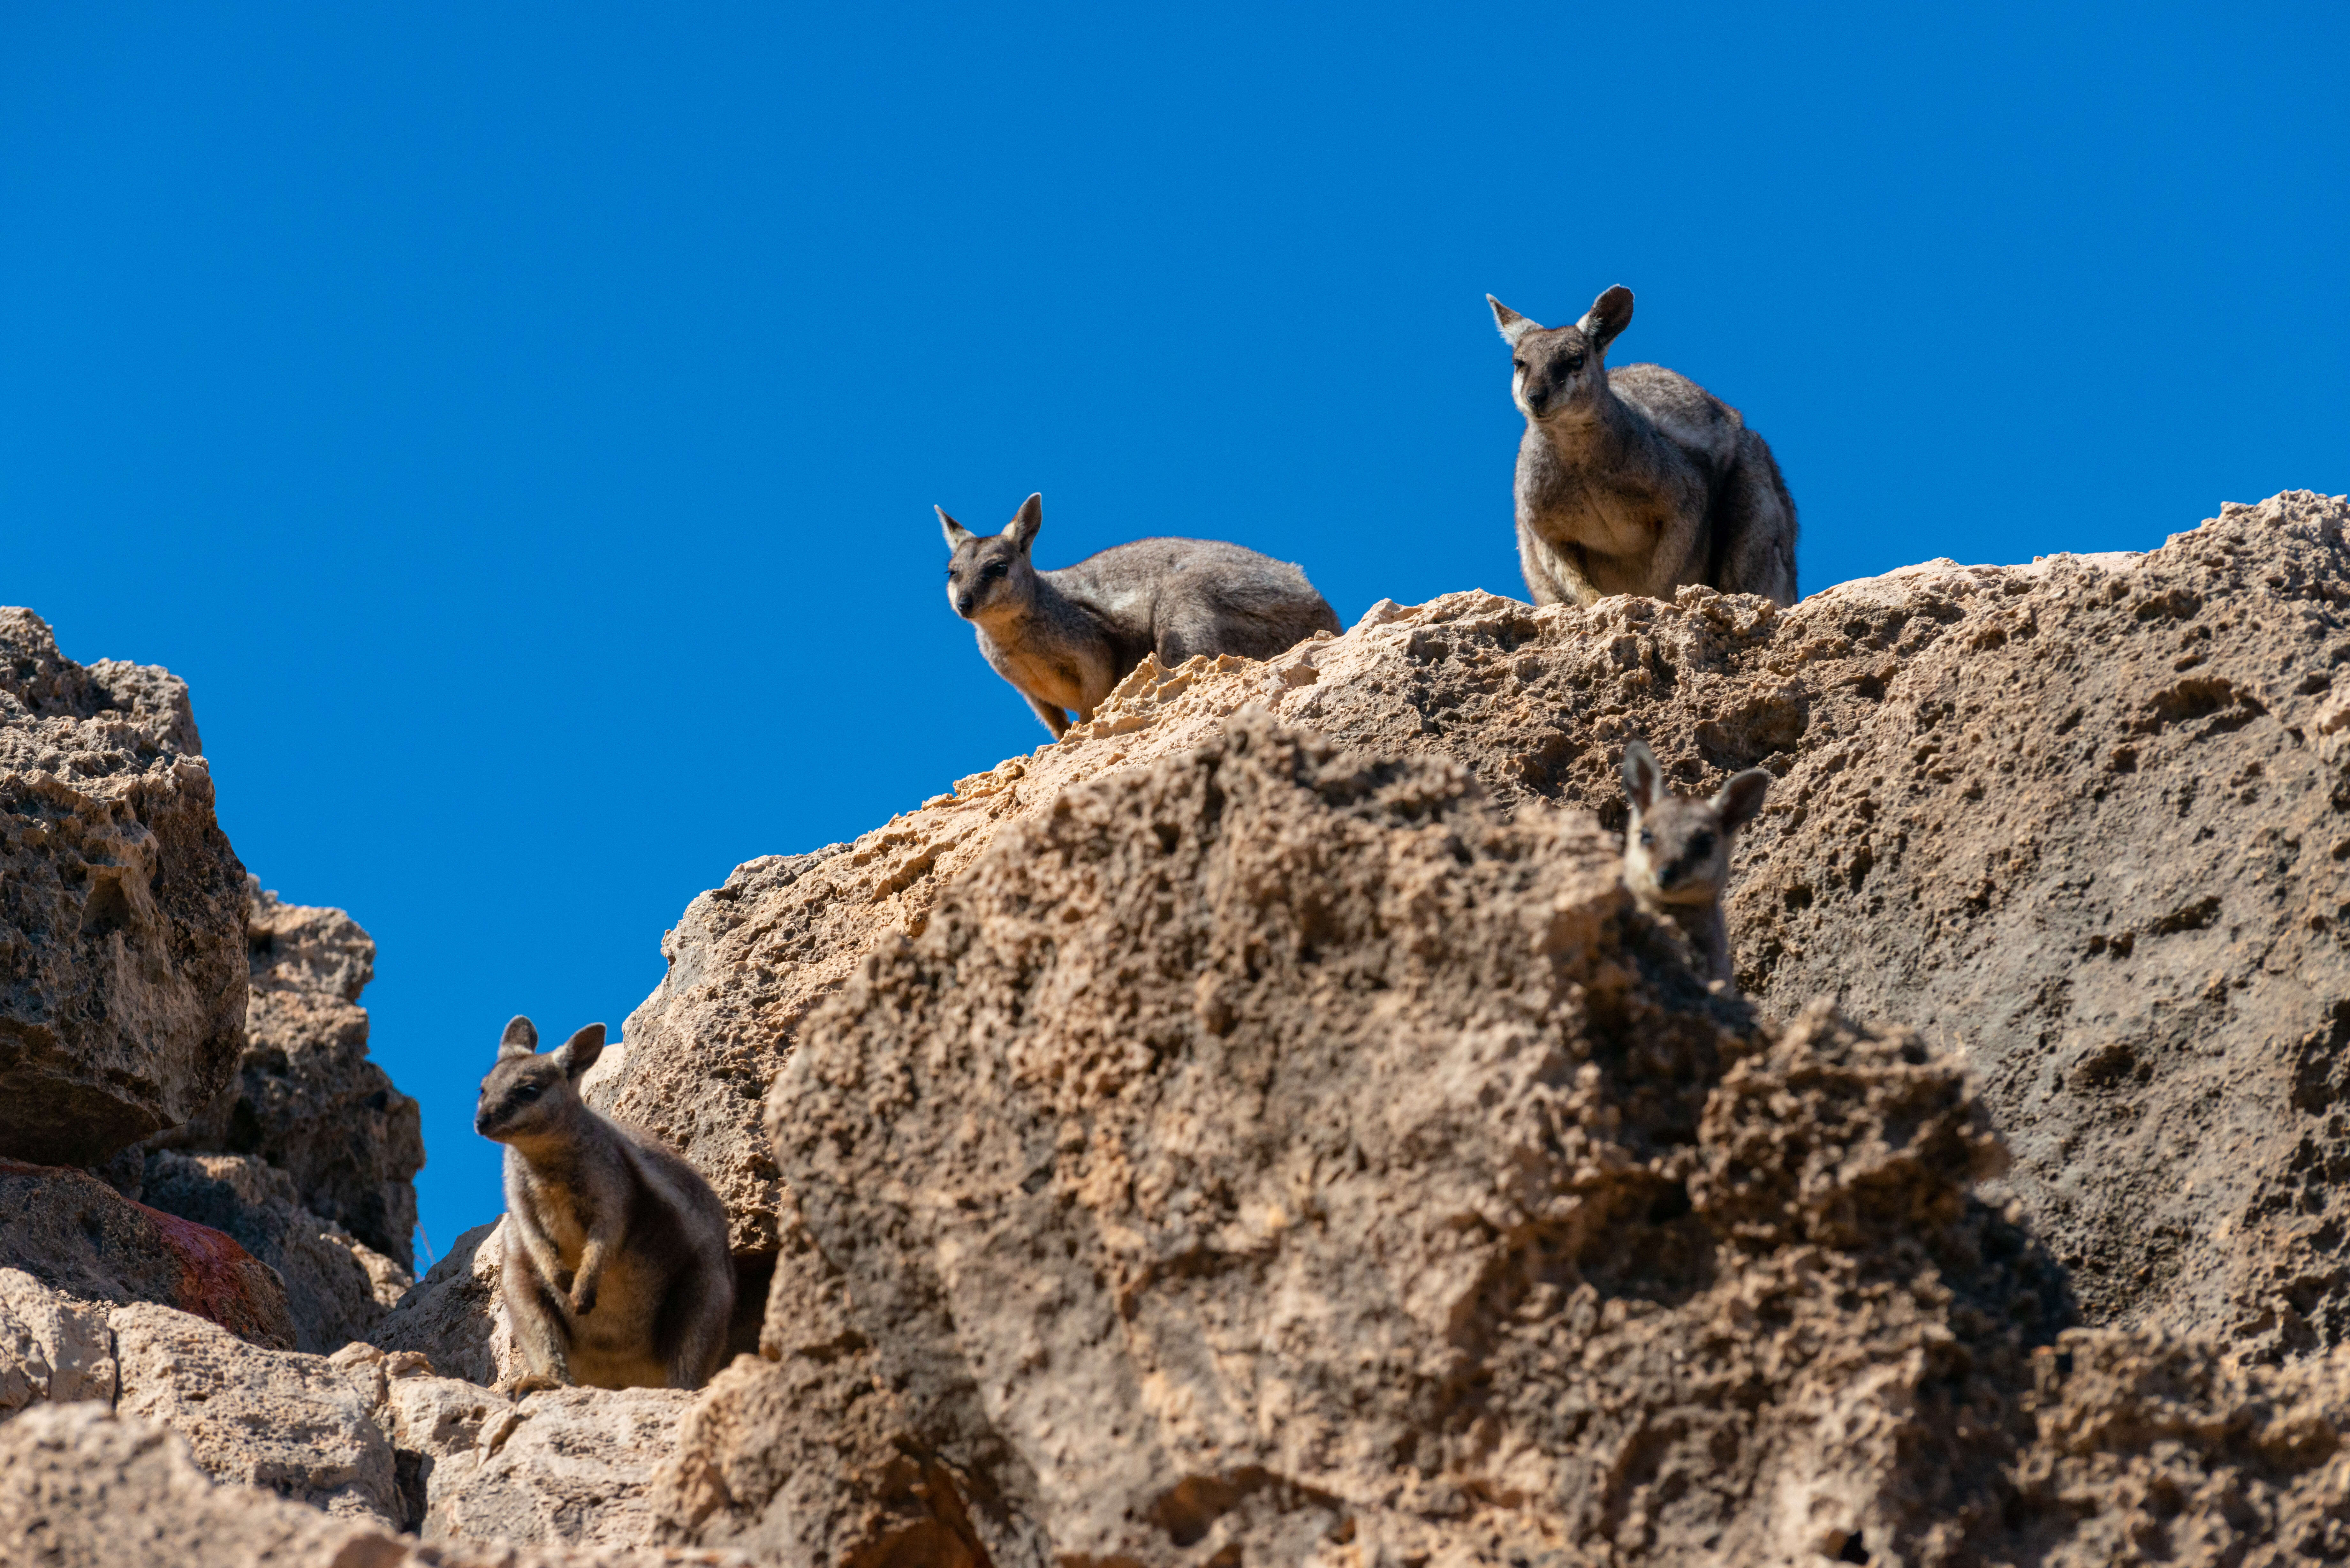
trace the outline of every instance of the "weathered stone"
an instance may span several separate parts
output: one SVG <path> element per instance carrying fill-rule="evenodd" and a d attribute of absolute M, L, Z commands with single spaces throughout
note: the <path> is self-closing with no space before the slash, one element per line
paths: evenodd
<path fill-rule="evenodd" d="M 88 1403 L 33 1410 L 0 1428 L 0 1562 L 36 1563 L 48 1568 L 749 1568 L 735 1553 L 575 1546 L 431 1545 L 353 1518 L 333 1516 L 251 1486 L 218 1484 L 192 1459 L 186 1441 L 164 1428 Z"/>
<path fill-rule="evenodd" d="M 289 1350 L 296 1339 L 282 1281 L 225 1233 L 132 1202 L 85 1172 L 0 1162 L 0 1267 L 18 1268 L 51 1288 L 83 1299 L 124 1303 L 151 1302 L 203 1317 L 256 1345 Z"/>
<path fill-rule="evenodd" d="M 218 1093 L 244 1042 L 243 871 L 215 820 L 213 787 L 183 683 L 160 669 L 104 659 L 86 668 L 62 657 L 46 623 L 26 609 L 0 608 L 0 1156 L 43 1164 L 95 1165 L 149 1134 L 182 1121 Z"/>
<path fill-rule="evenodd" d="M 278 1273 L 285 1284 L 297 1349 L 324 1355 L 367 1335 L 413 1282 L 403 1268 L 301 1205 L 288 1174 L 252 1156 L 186 1155 L 166 1150 L 149 1155 L 142 1199 L 151 1208 L 221 1230 Z"/>
<path fill-rule="evenodd" d="M 469 1441 L 418 1448 L 429 1456 L 421 1532 L 426 1540 L 476 1540 L 626 1545 L 644 1543 L 649 1525 L 646 1493 L 652 1471 L 674 1449 L 677 1428 L 694 1396 L 680 1390 L 564 1388 L 533 1393 L 493 1410 Z M 488 1392 L 452 1378 L 394 1380 L 394 1407 L 403 1413 L 400 1431 L 422 1427 L 415 1414 L 427 1411 L 436 1429 L 461 1428 L 477 1397 Z M 421 1381 L 440 1385 L 432 1389 L 411 1389 Z"/>
<path fill-rule="evenodd" d="M 522 1365 L 498 1303 L 501 1254 L 499 1220 L 464 1232 L 366 1337 L 384 1351 L 421 1354 L 442 1374 L 484 1386 L 498 1384 L 520 1372 Z"/>
<path fill-rule="evenodd" d="M 1468 767 L 1505 813 L 1581 806 L 1620 826 L 1622 742 L 1644 736 L 1681 789 L 1708 789 L 1748 764 L 1778 775 L 1764 816 L 1744 836 L 1728 915 L 1742 986 L 1782 1015 L 1823 993 L 1963 1050 L 2016 1157 L 2004 1187 L 2069 1266 L 2091 1321 L 2230 1335 L 2265 1356 L 2350 1337 L 2350 1276 L 2326 1249 L 2350 1216 L 2336 1173 L 2349 1167 L 2350 922 L 2334 852 L 2350 843 L 2350 748 L 2334 746 L 2341 660 L 2350 658 L 2344 502 L 2301 492 L 2224 514 L 2146 555 L 2056 556 L 2014 568 L 1933 563 L 1825 590 L 1789 609 L 1690 588 L 1673 604 L 1628 597 L 1540 610 L 1482 593 L 1373 609 L 1352 631 L 1265 663 L 1197 660 L 1174 672 L 1146 660 L 1089 723 L 827 855 L 753 861 L 693 905 L 665 943 L 671 972 L 629 1023 L 630 1056 L 611 1102 L 659 1125 L 721 1188 L 745 1250 L 775 1248 L 781 1186 L 751 1129 L 751 1099 L 780 1073 L 809 1012 L 878 945 L 920 929 L 942 884 L 1067 786 L 1183 749 L 1250 702 L 1367 754 L 1445 755 Z"/>
<path fill-rule="evenodd" d="M 98 1399 L 111 1404 L 118 1389 L 112 1340 L 103 1308 L 62 1295 L 21 1271 L 0 1267 L 0 1419 L 33 1404 Z"/>
<path fill-rule="evenodd" d="M 403 1522 L 392 1449 L 376 1416 L 379 1398 L 369 1374 L 357 1376 L 318 1356 L 260 1349 L 189 1314 L 143 1303 L 117 1309 L 109 1316 L 120 1372 L 119 1411 L 165 1425 L 188 1441 L 197 1463 L 216 1480 L 258 1485 L 335 1514 L 373 1519 L 395 1530 Z"/>
<path fill-rule="evenodd" d="M 182 1126 L 150 1140 L 158 1148 L 255 1157 L 287 1174 L 301 1206 L 411 1271 L 416 1210 L 413 1177 L 424 1163 L 420 1109 L 369 1056 L 369 1016 L 356 1002 L 373 973 L 374 941 L 340 909 L 286 905 L 253 880 L 245 919 L 251 1002 L 246 1022 L 247 1043 L 228 1088 Z"/>
<path fill-rule="evenodd" d="M 1823 1005 L 1772 1025 L 1697 983 L 1674 937 L 1630 910 L 1614 872 L 1616 845 L 1582 816 L 1495 811 L 1456 764 L 1350 754 L 1245 716 L 1211 745 L 1061 795 L 944 893 L 920 937 L 879 950 L 808 1022 L 767 1112 L 812 1251 L 781 1256 L 767 1361 L 738 1365 L 702 1396 L 654 1502 L 670 1536 L 754 1545 L 767 1562 L 1980 1562 L 2128 1535 L 2139 1501 L 2074 1485 L 2016 1491 L 2064 1436 L 2034 1419 L 2048 1396 L 2033 1354 L 2064 1322 L 2062 1277 L 2013 1225 L 1968 1194 L 2002 1156 L 1954 1060 L 1906 1031 L 1855 1028 Z M 2276 1386 L 2216 1378 L 2176 1454 L 2135 1428 L 2091 1439 L 2148 1479 L 2145 1513 L 2159 1508 L 2161 1476 L 2255 1468 L 2266 1511 L 2209 1511 L 2196 1529 L 2230 1561 L 2291 1556 L 2336 1508 L 2341 1407 L 2305 1397 L 2293 1443 L 2227 1447 Z"/>

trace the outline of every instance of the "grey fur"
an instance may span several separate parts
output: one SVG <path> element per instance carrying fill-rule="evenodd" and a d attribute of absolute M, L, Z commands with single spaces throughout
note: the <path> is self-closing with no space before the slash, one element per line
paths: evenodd
<path fill-rule="evenodd" d="M 1772 776 L 1761 769 L 1748 769 L 1730 778 L 1710 800 L 1681 796 L 1666 787 L 1654 756 L 1643 741 L 1634 738 L 1626 744 L 1620 769 L 1632 808 L 1626 836 L 1622 877 L 1636 901 L 1652 916 L 1674 921 L 1703 956 L 1710 978 L 1735 986 L 1734 975 L 1721 899 L 1728 883 L 1734 835 L 1761 810 Z"/>
<path fill-rule="evenodd" d="M 1786 606 L 1796 598 L 1796 512 L 1767 443 L 1729 406 L 1679 374 L 1648 363 L 1607 369 L 1605 351 L 1632 318 L 1633 294 L 1620 286 L 1607 289 L 1575 326 L 1547 329 L 1486 296 L 1498 326 L 1513 350 L 1513 397 L 1527 421 L 1517 461 L 1514 489 L 1516 526 L 1524 578 L 1536 604 L 1588 602 L 1625 592 L 1669 599 L 1682 584 L 1703 584 L 1725 592 L 1757 594 Z"/>
<path fill-rule="evenodd" d="M 1180 538 L 1149 538 L 1115 545 L 1067 567 L 1041 571 L 1032 566 L 1032 547 L 1041 524 L 1041 494 L 1031 494 L 1006 530 L 995 536 L 979 536 L 937 509 L 951 556 L 946 584 L 950 607 L 975 626 L 980 650 L 995 671 L 1022 692 L 1056 740 L 1069 728 L 1068 709 L 1084 721 L 1148 652 L 1170 668 L 1201 653 L 1270 659 L 1321 630 L 1340 631 L 1338 618 L 1299 567 L 1226 542 Z"/>
<path fill-rule="evenodd" d="M 536 1054 L 537 1034 L 528 1018 L 517 1016 L 504 1028 L 495 1065 L 484 1080 L 475 1121 L 477 1132 L 503 1145 L 506 1208 L 501 1292 L 515 1342 L 527 1367 L 518 1385 L 698 1387 L 714 1373 L 724 1353 L 735 1288 L 725 1211 L 712 1189 L 687 1162 L 644 1133 L 607 1119 L 579 1099 L 577 1082 L 603 1048 L 605 1025 L 588 1024 L 554 1053 Z"/>

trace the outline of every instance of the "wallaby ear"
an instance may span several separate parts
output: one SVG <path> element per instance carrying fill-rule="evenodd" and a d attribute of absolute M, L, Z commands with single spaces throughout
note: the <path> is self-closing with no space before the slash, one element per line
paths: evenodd
<path fill-rule="evenodd" d="M 1661 774 L 1653 754 L 1641 739 L 1635 738 L 1627 742 L 1623 753 L 1621 771 L 1627 794 L 1637 809 L 1645 813 L 1654 802 L 1660 784 Z"/>
<path fill-rule="evenodd" d="M 1576 324 L 1590 341 L 1595 351 L 1604 353 L 1607 346 L 1628 324 L 1632 318 L 1634 297 L 1631 290 L 1619 285 L 1612 286 L 1600 295 L 1589 311 Z"/>
<path fill-rule="evenodd" d="M 525 1015 L 515 1015 L 506 1025 L 501 1036 L 498 1053 L 499 1059 L 534 1054 L 537 1049 L 538 1036 L 534 1024 Z"/>
<path fill-rule="evenodd" d="M 1769 774 L 1758 767 L 1743 771 L 1729 779 L 1713 797 L 1711 804 L 1718 814 L 1725 831 L 1736 830 L 1759 814 L 1773 779 Z"/>
<path fill-rule="evenodd" d="M 593 1064 L 604 1047 L 606 1027 L 601 1022 L 582 1027 L 555 1054 L 553 1058 L 567 1078 L 576 1081 Z"/>
<path fill-rule="evenodd" d="M 1022 505 L 1006 532 L 1016 548 L 1024 554 L 1029 550 L 1041 526 L 1041 493 L 1032 494 Z"/>
<path fill-rule="evenodd" d="M 951 552 L 956 550 L 965 542 L 974 537 L 972 532 L 944 512 L 942 508 L 933 505 L 939 518 L 945 541 Z"/>
<path fill-rule="evenodd" d="M 1513 311 L 1489 294 L 1486 297 L 1502 336 L 1513 347 L 1524 337 L 1533 332 L 1543 330 L 1539 324 Z"/>

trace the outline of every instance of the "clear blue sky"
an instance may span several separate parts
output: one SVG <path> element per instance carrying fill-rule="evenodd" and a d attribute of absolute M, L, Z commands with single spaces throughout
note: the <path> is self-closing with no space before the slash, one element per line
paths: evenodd
<path fill-rule="evenodd" d="M 494 1154 L 469 1128 L 472 1092 L 507 1015 L 528 1011 L 549 1034 L 624 1016 L 659 980 L 660 932 L 739 860 L 847 837 L 1045 735 L 943 604 L 933 502 L 989 530 L 1042 489 L 1044 565 L 1150 533 L 1227 536 L 1303 564 L 1342 615 L 1472 586 L 1515 594 L 1507 361 L 1482 295 L 1556 323 L 1620 281 L 1639 301 L 1614 358 L 1666 362 L 1738 405 L 1773 444 L 1802 512 L 1804 588 L 1941 554 L 1976 561 L 2156 544 L 2230 500 L 2350 485 L 2350 34 L 2344 6 L 1028 8 L 338 5 L 0 5 L 0 597 L 48 617 L 69 656 L 161 662 L 189 680 L 235 847 L 286 898 L 348 907 L 379 939 L 375 1054 L 426 1107 L 425 1222 L 435 1247 L 498 1210 Z"/>

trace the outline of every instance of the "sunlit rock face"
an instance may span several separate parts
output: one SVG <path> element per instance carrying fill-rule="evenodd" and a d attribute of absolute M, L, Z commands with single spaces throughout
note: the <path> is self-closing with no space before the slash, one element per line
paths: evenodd
<path fill-rule="evenodd" d="M 244 1042 L 244 870 L 214 819 L 213 793 L 184 683 L 160 669 L 105 659 L 85 667 L 62 656 L 47 626 L 29 610 L 0 607 L 0 1156 L 47 1165 L 102 1163 L 132 1142 L 185 1120 L 220 1092 Z"/>

